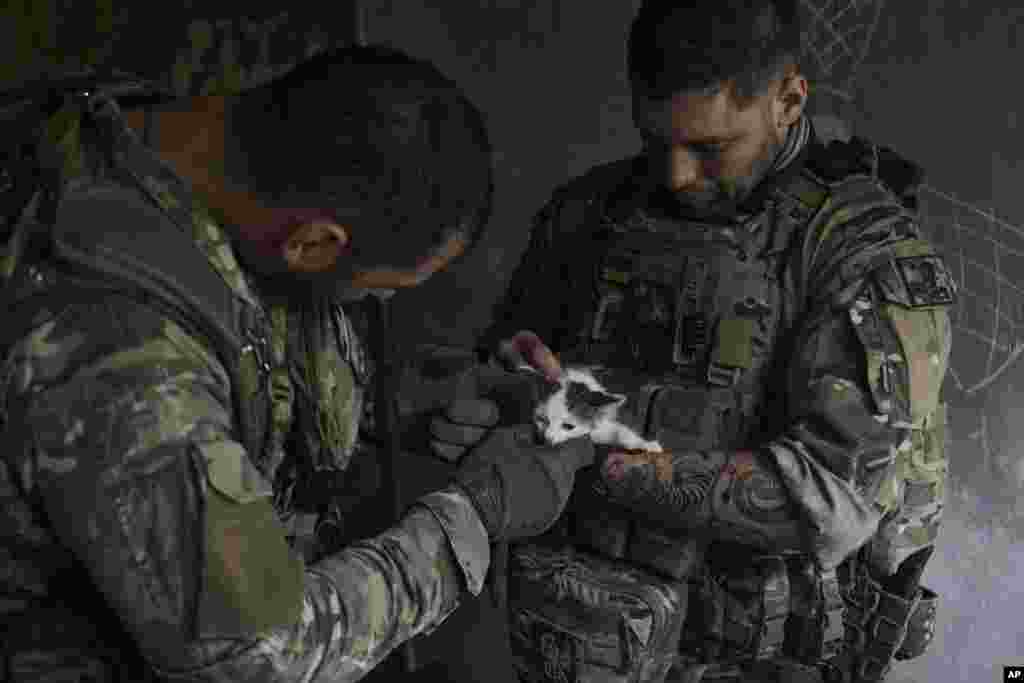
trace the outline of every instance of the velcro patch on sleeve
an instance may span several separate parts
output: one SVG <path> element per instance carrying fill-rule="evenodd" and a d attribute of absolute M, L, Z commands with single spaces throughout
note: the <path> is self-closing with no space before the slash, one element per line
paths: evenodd
<path fill-rule="evenodd" d="M 205 572 L 198 610 L 197 625 L 199 637 L 228 638 L 252 638 L 277 627 L 295 622 L 301 615 L 304 590 L 304 564 L 288 545 L 284 530 L 272 505 L 272 488 L 251 465 L 242 446 L 234 442 L 219 442 L 201 446 L 200 450 L 206 462 L 209 487 L 206 499 L 205 522 Z"/>

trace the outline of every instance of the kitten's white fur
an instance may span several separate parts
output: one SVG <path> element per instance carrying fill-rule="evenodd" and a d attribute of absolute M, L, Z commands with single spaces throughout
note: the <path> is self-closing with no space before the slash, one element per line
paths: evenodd
<path fill-rule="evenodd" d="M 589 436 L 594 443 L 610 446 L 656 452 L 664 451 L 659 442 L 645 439 L 632 429 L 618 420 L 619 410 L 626 400 L 626 396 L 608 391 L 587 368 L 565 368 L 559 380 L 559 389 L 538 405 L 535 411 L 535 422 L 538 430 L 546 443 L 553 445 L 581 436 Z M 580 383 L 589 389 L 614 396 L 617 400 L 613 403 L 598 409 L 594 421 L 589 421 L 571 413 L 567 401 L 567 389 L 571 382 Z"/>

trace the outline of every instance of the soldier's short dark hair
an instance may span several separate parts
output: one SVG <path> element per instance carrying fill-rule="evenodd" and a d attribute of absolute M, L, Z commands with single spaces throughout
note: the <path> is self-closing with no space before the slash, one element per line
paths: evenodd
<path fill-rule="evenodd" d="M 791 64 L 797 64 L 801 53 L 802 36 L 796 0 L 644 0 L 631 26 L 628 41 L 628 73 L 634 91 L 654 99 L 666 99 L 681 92 L 701 92 L 713 94 L 731 85 L 737 104 L 746 105 L 759 95 Z"/>
<path fill-rule="evenodd" d="M 430 63 L 384 46 L 349 46 L 316 55 L 273 82 L 240 95 L 229 107 L 224 171 L 231 182 L 244 187 L 270 206 L 344 210 L 341 219 L 353 225 L 353 258 L 357 262 L 406 267 L 456 234 L 475 245 L 489 217 L 493 191 L 492 153 L 482 113 L 456 84 Z"/>

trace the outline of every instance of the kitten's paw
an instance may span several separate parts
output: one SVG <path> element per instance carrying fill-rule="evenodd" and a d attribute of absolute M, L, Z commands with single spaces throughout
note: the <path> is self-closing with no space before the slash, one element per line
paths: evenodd
<path fill-rule="evenodd" d="M 660 443 L 656 441 L 647 442 L 644 446 L 644 450 L 648 452 L 662 453 L 664 450 Z"/>

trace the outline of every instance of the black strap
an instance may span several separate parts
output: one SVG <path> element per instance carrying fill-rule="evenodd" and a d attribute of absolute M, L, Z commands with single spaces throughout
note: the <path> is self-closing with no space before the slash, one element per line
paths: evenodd
<path fill-rule="evenodd" d="M 142 135 L 142 142 L 148 147 L 153 148 L 155 141 L 156 114 L 151 107 L 145 107 L 143 110 L 144 121 Z"/>
<path fill-rule="evenodd" d="M 385 495 L 395 523 L 403 517 L 404 508 L 399 477 L 400 438 L 397 404 L 398 386 L 402 370 L 398 344 L 394 331 L 391 305 L 387 298 L 370 294 L 368 298 L 376 357 L 374 389 L 375 431 L 384 452 L 381 464 Z M 408 640 L 400 646 L 401 655 L 407 673 L 411 674 L 419 668 L 413 640 Z"/>

